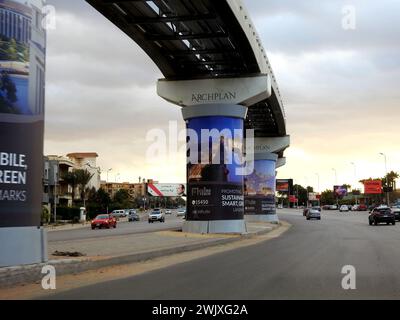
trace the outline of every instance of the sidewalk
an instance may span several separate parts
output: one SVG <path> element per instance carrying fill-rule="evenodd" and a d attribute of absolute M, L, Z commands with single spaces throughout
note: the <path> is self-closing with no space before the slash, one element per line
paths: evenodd
<path fill-rule="evenodd" d="M 0 287 L 3 287 L 26 283 L 33 283 L 39 281 L 43 276 L 41 272 L 42 267 L 47 264 L 55 266 L 58 275 L 79 273 L 84 271 L 102 268 L 107 266 L 127 264 L 179 253 L 196 250 L 208 247 L 225 244 L 253 237 L 259 235 L 265 234 L 280 227 L 280 225 L 265 223 L 247 223 L 248 233 L 243 235 L 223 235 L 219 234 L 213 235 L 188 234 L 177 231 L 162 231 L 143 234 L 134 234 L 111 237 L 69 241 L 67 242 L 62 241 L 49 243 L 48 251 L 49 255 L 49 260 L 46 264 L 0 268 Z M 78 258 L 68 258 L 55 256 L 51 255 L 56 251 L 61 252 L 77 252 L 85 255 Z"/>

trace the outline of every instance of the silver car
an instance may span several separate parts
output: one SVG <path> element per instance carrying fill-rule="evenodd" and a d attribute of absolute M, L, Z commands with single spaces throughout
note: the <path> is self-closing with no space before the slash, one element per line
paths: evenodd
<path fill-rule="evenodd" d="M 311 207 L 313 208 L 309 208 L 306 214 L 306 219 L 309 220 L 314 219 L 321 220 L 321 208 L 319 207 Z"/>
<path fill-rule="evenodd" d="M 165 221 L 165 214 L 159 209 L 155 209 L 149 214 L 148 218 L 148 222 L 150 223 L 154 223 L 152 222 L 158 221 L 164 223 Z"/>

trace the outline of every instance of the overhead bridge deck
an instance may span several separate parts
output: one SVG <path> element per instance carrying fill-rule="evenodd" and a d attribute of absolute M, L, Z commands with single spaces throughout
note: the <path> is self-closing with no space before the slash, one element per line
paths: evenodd
<path fill-rule="evenodd" d="M 159 68 L 167 80 L 185 80 L 257 76 L 263 74 L 270 74 L 272 82 L 272 96 L 269 98 L 250 107 L 246 121 L 246 127 L 254 129 L 256 137 L 281 137 L 286 135 L 285 113 L 274 74 L 269 63 L 266 53 L 248 13 L 240 0 L 155 0 L 151 1 L 135 0 L 87 0 L 90 4 L 130 37 L 149 55 Z"/>

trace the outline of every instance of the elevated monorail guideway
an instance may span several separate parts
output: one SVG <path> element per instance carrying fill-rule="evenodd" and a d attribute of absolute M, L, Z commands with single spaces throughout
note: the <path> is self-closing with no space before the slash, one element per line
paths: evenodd
<path fill-rule="evenodd" d="M 285 114 L 278 86 L 267 56 L 249 14 L 241 0 L 156 0 L 152 1 L 134 0 L 86 0 L 95 8 L 139 45 L 160 69 L 165 78 L 158 81 L 157 92 L 159 96 L 180 107 L 188 128 L 189 158 L 187 173 L 188 216 L 184 227 L 185 231 L 206 233 L 235 232 L 246 232 L 244 216 L 250 220 L 277 220 L 275 205 L 275 184 L 276 168 L 285 164 L 284 151 L 291 143 L 286 131 Z M 253 171 L 247 175 L 238 174 L 243 164 L 228 162 L 226 153 L 227 148 L 240 158 L 243 154 L 244 135 L 245 129 L 253 129 L 255 137 Z M 210 164 L 193 161 L 195 148 L 209 144 L 209 140 L 202 137 L 195 147 L 191 132 L 200 137 L 203 129 L 216 129 L 225 133 L 218 136 L 219 148 L 209 151 Z M 214 160 L 218 154 L 218 165 Z"/>

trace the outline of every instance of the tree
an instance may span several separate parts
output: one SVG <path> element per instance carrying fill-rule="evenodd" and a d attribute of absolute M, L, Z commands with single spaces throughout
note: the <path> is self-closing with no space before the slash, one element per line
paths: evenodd
<path fill-rule="evenodd" d="M 121 189 L 122 190 L 118 190 L 115 195 L 113 201 L 113 207 L 115 207 L 119 209 L 126 209 L 132 206 L 132 202 L 130 198 L 129 192 L 127 190 Z"/>
<path fill-rule="evenodd" d="M 94 175 L 95 174 L 91 174 L 87 169 L 78 169 L 73 171 L 76 177 L 76 180 L 77 184 L 80 188 L 81 197 L 83 200 L 83 205 L 85 208 L 86 202 L 86 196 L 87 190 L 86 186 L 87 186 Z"/>
<path fill-rule="evenodd" d="M 335 198 L 334 193 L 333 191 L 328 189 L 321 193 L 321 204 L 323 205 L 327 205 L 335 203 Z"/>
<path fill-rule="evenodd" d="M 75 200 L 75 191 L 78 184 L 77 177 L 74 171 L 72 172 L 68 172 L 62 176 L 62 179 L 71 186 L 72 190 L 72 202 L 76 201 Z"/>
<path fill-rule="evenodd" d="M 388 182 L 388 186 L 393 187 L 394 190 L 396 190 L 396 179 L 398 179 L 400 177 L 398 173 L 393 171 L 392 171 L 388 173 L 387 174 L 384 179 L 385 179 L 385 183 L 386 181 Z"/>

